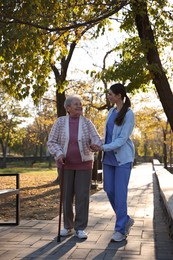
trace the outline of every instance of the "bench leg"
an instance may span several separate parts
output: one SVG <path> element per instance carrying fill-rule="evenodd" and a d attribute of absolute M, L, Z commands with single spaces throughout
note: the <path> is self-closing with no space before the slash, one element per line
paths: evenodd
<path fill-rule="evenodd" d="M 17 194 L 16 197 L 16 224 L 19 225 L 20 223 L 20 194 Z"/>
<path fill-rule="evenodd" d="M 10 225 L 8 226 L 15 225 L 19 225 L 20 223 L 20 194 L 19 193 L 15 195 L 16 197 L 16 209 L 15 222 L 14 223 L 8 222 L 7 223 L 5 222 L 0 223 L 0 226 L 4 226 L 5 224 L 5 226 Z"/>

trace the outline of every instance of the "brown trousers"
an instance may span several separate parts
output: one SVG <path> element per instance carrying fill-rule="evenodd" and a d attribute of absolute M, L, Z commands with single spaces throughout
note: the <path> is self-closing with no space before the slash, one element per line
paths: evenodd
<path fill-rule="evenodd" d="M 91 183 L 92 170 L 64 170 L 63 192 L 63 212 L 64 228 L 68 229 L 72 229 L 73 227 L 76 231 L 79 230 L 84 230 L 87 226 L 88 222 L 89 204 L 90 187 Z M 62 174 L 60 170 L 60 179 Z M 74 204 L 74 209 L 73 206 L 73 202 Z M 74 213 L 75 210 L 75 215 Z"/>

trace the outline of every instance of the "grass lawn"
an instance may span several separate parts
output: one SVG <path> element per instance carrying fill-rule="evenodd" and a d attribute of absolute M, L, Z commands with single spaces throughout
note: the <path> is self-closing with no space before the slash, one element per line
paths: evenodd
<path fill-rule="evenodd" d="M 55 168 L 49 169 L 44 167 L 40 169 L 40 165 L 34 165 L 34 168 L 22 168 L 12 167 L 5 169 L 0 169 L 0 189 L 15 188 L 15 177 L 6 177 L 1 176 L 1 173 L 7 173 L 20 172 L 20 219 L 26 219 L 50 220 L 59 215 L 59 204 L 60 192 L 59 185 L 56 181 L 57 175 L 57 169 Z M 1 209 L 0 214 L 0 221 L 7 221 L 15 217 L 15 197 L 11 196 L 0 200 L 0 205 Z M 97 190 L 91 190 L 92 195 Z"/>

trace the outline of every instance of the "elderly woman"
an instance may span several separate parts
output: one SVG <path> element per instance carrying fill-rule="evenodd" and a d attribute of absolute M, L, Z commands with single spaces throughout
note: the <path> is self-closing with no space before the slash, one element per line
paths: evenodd
<path fill-rule="evenodd" d="M 99 135 L 93 123 L 88 119 L 82 116 L 82 108 L 81 99 L 78 95 L 67 96 L 64 106 L 68 114 L 65 116 L 59 117 L 55 122 L 50 132 L 47 145 L 50 153 L 54 156 L 57 161 L 57 164 L 60 171 L 60 178 L 62 166 L 64 163 L 64 176 L 63 199 L 63 207 L 64 227 L 59 234 L 62 236 L 67 236 L 73 234 L 73 230 L 76 237 L 84 239 L 88 237 L 84 230 L 87 226 L 88 221 L 89 199 L 90 188 L 93 164 L 94 157 L 93 152 L 89 146 L 93 144 L 101 145 L 102 143 Z M 75 217 L 73 211 L 73 206 L 74 196 L 75 198 Z"/>

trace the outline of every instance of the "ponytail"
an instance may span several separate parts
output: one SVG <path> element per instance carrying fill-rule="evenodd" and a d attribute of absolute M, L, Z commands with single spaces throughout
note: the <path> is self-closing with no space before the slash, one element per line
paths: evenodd
<path fill-rule="evenodd" d="M 124 118 L 128 110 L 131 105 L 131 103 L 129 97 L 127 96 L 125 87 L 121 83 L 117 83 L 113 85 L 110 88 L 113 93 L 117 95 L 120 94 L 121 94 L 121 97 L 123 101 L 125 98 L 125 101 L 115 120 L 115 122 L 118 126 L 122 125 Z"/>
<path fill-rule="evenodd" d="M 131 103 L 129 98 L 126 94 L 125 99 L 126 97 L 125 103 L 124 103 L 122 108 L 119 112 L 117 118 L 116 116 L 115 122 L 118 126 L 122 125 L 124 118 L 128 110 L 131 105 Z"/>

